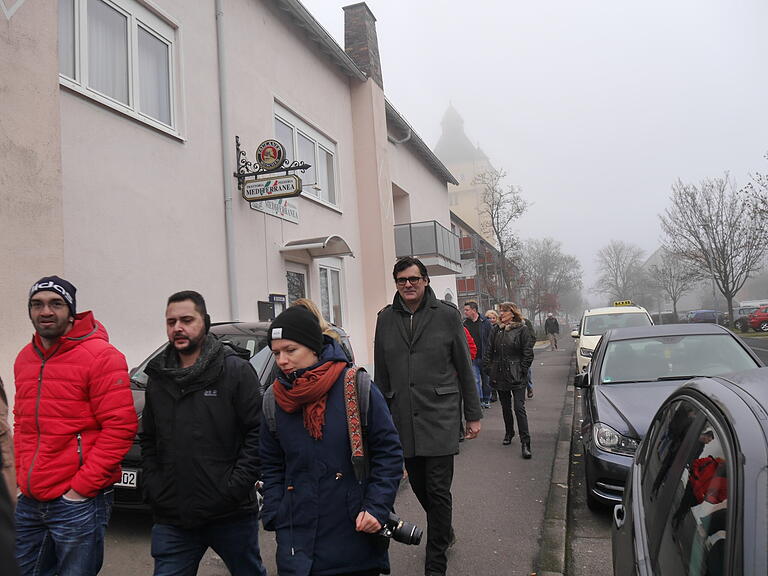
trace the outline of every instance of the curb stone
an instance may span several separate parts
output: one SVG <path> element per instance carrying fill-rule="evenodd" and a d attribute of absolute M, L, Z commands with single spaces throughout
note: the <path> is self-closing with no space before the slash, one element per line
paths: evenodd
<path fill-rule="evenodd" d="M 566 568 L 568 489 L 570 466 L 570 449 L 574 410 L 574 390 L 570 380 L 575 372 L 575 363 L 572 359 L 565 391 L 565 397 L 561 414 L 557 446 L 552 465 L 551 479 L 545 511 L 543 528 L 537 565 L 538 570 L 533 573 L 539 576 L 563 576 Z"/>

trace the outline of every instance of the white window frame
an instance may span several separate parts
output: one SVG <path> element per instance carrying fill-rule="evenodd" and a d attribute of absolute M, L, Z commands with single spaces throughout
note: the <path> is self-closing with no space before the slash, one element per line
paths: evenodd
<path fill-rule="evenodd" d="M 329 259 L 323 259 L 318 262 L 318 288 L 317 301 L 322 313 L 323 311 L 323 300 L 321 287 L 323 272 L 327 273 L 328 299 L 328 316 L 326 320 L 333 324 L 343 327 L 343 323 L 347 317 L 347 307 L 345 303 L 345 288 L 344 271 L 341 262 L 337 259 Z M 338 297 L 341 315 L 340 319 L 335 317 L 333 306 L 334 297 L 333 286 L 331 280 L 332 275 L 331 272 L 336 272 L 339 276 L 339 292 Z"/>
<path fill-rule="evenodd" d="M 333 156 L 333 183 L 336 201 L 332 202 L 328 199 L 328 193 L 319 182 L 309 183 L 303 182 L 302 196 L 335 210 L 341 212 L 341 192 L 339 184 L 339 157 L 336 143 L 298 116 L 277 102 L 275 102 L 274 113 L 274 121 L 279 120 L 290 127 L 292 131 L 292 142 L 281 142 L 287 149 L 287 153 L 291 160 L 301 160 L 313 166 L 317 180 L 320 173 L 320 149 Z M 314 158 L 298 158 L 298 132 L 314 143 Z M 303 178 L 302 172 L 298 172 L 299 176 Z"/>
<path fill-rule="evenodd" d="M 59 72 L 60 85 L 165 133 L 181 138 L 180 127 L 181 123 L 180 72 L 180 26 L 158 9 L 143 0 L 100 0 L 126 17 L 128 24 L 128 104 L 121 102 L 89 86 L 88 67 L 88 33 L 87 10 L 88 0 L 74 0 L 74 51 L 75 57 L 73 78 Z M 168 46 L 170 117 L 170 125 L 140 111 L 140 77 L 138 65 L 139 51 L 138 45 L 139 27 Z"/>

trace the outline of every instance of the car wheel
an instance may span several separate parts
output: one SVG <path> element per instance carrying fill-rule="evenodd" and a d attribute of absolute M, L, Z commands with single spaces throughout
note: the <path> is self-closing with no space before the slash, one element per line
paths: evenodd
<path fill-rule="evenodd" d="M 735 327 L 741 332 L 745 332 L 749 329 L 745 322 L 741 320 L 737 320 L 735 323 Z"/>
<path fill-rule="evenodd" d="M 759 330 L 763 332 L 768 332 L 768 321 L 762 321 L 759 326 Z"/>

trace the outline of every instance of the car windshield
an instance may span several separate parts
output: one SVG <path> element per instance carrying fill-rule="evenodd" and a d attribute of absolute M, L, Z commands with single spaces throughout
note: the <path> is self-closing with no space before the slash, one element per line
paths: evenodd
<path fill-rule="evenodd" d="M 595 336 L 604 334 L 608 329 L 619 328 L 647 326 L 651 326 L 651 321 L 645 313 L 614 313 L 610 314 L 598 314 L 585 317 L 585 325 L 583 335 L 588 336 Z"/>
<path fill-rule="evenodd" d="M 758 364 L 738 342 L 735 338 L 728 334 L 691 334 L 683 335 L 613 341 L 607 344 L 601 371 L 601 383 L 610 383 L 686 379 L 695 376 L 713 376 L 755 368 Z"/>

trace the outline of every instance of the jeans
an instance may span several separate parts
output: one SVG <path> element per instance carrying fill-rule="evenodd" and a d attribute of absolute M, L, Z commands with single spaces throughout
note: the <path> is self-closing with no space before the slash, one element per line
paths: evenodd
<path fill-rule="evenodd" d="M 499 390 L 498 394 L 501 405 L 506 434 L 510 435 L 514 434 L 514 418 L 516 418 L 521 440 L 522 443 L 530 442 L 530 438 L 528 426 L 527 415 L 525 408 L 525 401 L 526 387 L 521 387 L 512 391 L 506 390 Z M 513 419 L 512 396 L 514 396 L 514 417 Z"/>
<path fill-rule="evenodd" d="M 82 501 L 70 501 L 60 497 L 50 501 L 40 501 L 21 495 L 16 506 L 16 557 L 22 576 L 96 576 L 102 567 L 105 531 L 110 518 L 114 493 L 110 488 L 93 497 Z"/>
<path fill-rule="evenodd" d="M 532 391 L 534 386 L 533 382 L 532 371 L 532 366 L 528 368 L 527 379 L 527 389 Z"/>
<path fill-rule="evenodd" d="M 482 365 L 482 360 L 476 359 L 472 361 L 472 366 L 476 382 L 476 386 L 478 394 L 478 398 L 481 403 L 486 403 L 490 402 L 490 395 L 484 394 L 484 388 L 483 384 L 484 380 L 481 367 Z"/>
<path fill-rule="evenodd" d="M 193 576 L 197 574 L 199 564 L 208 547 L 212 548 L 223 560 L 232 576 L 267 576 L 261 560 L 258 538 L 258 514 L 248 513 L 238 517 L 213 522 L 194 528 L 187 529 L 165 524 L 155 524 L 152 529 L 151 553 L 155 561 L 154 576 Z"/>
<path fill-rule="evenodd" d="M 408 473 L 410 486 L 427 515 L 427 535 L 425 573 L 445 575 L 447 570 L 447 558 L 446 553 L 451 543 L 452 523 L 452 500 L 451 489 L 454 467 L 454 455 L 430 457 L 414 457 L 405 459 L 405 467 Z"/>

